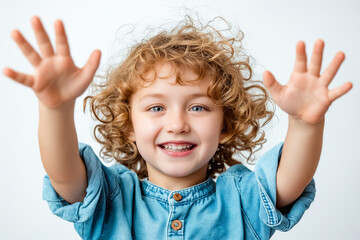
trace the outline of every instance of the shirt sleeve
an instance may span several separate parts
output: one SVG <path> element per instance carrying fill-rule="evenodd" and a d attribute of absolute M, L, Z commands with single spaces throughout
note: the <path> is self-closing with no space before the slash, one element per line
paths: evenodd
<path fill-rule="evenodd" d="M 276 208 L 276 176 L 278 165 L 282 151 L 283 144 L 278 144 L 259 159 L 255 167 L 254 171 L 242 177 L 240 181 L 241 183 L 240 191 L 244 194 L 248 194 L 250 197 L 250 203 L 243 203 L 247 217 L 260 232 L 263 225 L 264 225 L 270 228 L 270 237 L 274 232 L 275 230 L 286 231 L 290 230 L 295 224 L 297 224 L 314 199 L 316 190 L 315 189 L 315 181 L 312 179 L 298 199 L 289 206 L 280 210 Z"/>
<path fill-rule="evenodd" d="M 87 175 L 88 185 L 86 189 L 86 195 L 83 201 L 70 204 L 63 199 L 55 190 L 51 184 L 48 176 L 44 176 L 43 193 L 43 199 L 47 201 L 50 209 L 52 213 L 63 219 L 74 223 L 75 229 L 83 239 L 99 239 L 107 228 L 109 224 L 115 224 L 112 212 L 117 213 L 116 218 L 123 223 L 132 222 L 131 218 L 133 199 L 136 183 L 137 192 L 140 192 L 137 174 L 120 164 L 116 164 L 110 167 L 104 166 L 93 151 L 91 147 L 85 144 L 79 143 L 79 153 L 81 158 L 85 164 Z M 124 226 L 122 230 L 127 233 L 129 228 Z M 117 208 L 114 212 L 112 208 Z M 116 198 L 116 204 L 113 202 Z"/>
<path fill-rule="evenodd" d="M 94 215 L 96 208 L 103 208 L 102 203 L 105 204 L 106 195 L 109 193 L 108 183 L 105 178 L 104 173 L 105 168 L 93 151 L 89 146 L 79 143 L 79 149 L 80 157 L 84 162 L 86 167 L 88 183 L 86 191 L 86 196 L 83 201 L 70 204 L 63 199 L 55 190 L 52 185 L 48 176 L 46 175 L 43 182 L 43 199 L 48 202 L 49 207 L 52 213 L 65 220 L 76 223 L 79 223 L 87 221 Z"/>

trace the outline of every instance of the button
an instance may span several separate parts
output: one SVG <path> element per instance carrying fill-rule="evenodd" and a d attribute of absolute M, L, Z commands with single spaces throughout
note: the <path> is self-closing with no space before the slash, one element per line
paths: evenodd
<path fill-rule="evenodd" d="M 177 193 L 176 192 L 173 196 L 174 200 L 179 201 L 183 200 L 182 199 L 182 195 L 181 195 Z"/>
<path fill-rule="evenodd" d="M 182 225 L 181 221 L 177 220 L 174 220 L 171 225 L 173 229 L 177 231 L 177 230 L 181 229 Z"/>

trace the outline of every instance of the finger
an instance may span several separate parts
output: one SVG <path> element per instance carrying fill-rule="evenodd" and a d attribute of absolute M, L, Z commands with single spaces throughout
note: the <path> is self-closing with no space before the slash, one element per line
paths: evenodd
<path fill-rule="evenodd" d="M 36 16 L 31 19 L 32 26 L 36 37 L 40 52 L 43 57 L 51 57 L 54 53 L 50 40 L 40 20 L 37 16 Z"/>
<path fill-rule="evenodd" d="M 56 44 L 56 52 L 60 55 L 65 56 L 69 56 L 70 54 L 69 46 L 68 43 L 65 31 L 64 26 L 61 20 L 56 20 L 55 22 L 55 26 Z"/>
<path fill-rule="evenodd" d="M 9 68 L 4 68 L 3 70 L 3 74 L 8 77 L 23 85 L 27 86 L 31 88 L 33 86 L 34 82 L 33 76 L 31 75 L 20 73 L 13 70 Z"/>
<path fill-rule="evenodd" d="M 324 41 L 322 40 L 317 40 L 315 44 L 310 62 L 309 69 L 310 74 L 314 75 L 318 77 L 320 73 L 322 61 L 324 45 Z"/>
<path fill-rule="evenodd" d="M 333 102 L 333 101 L 347 93 L 352 87 L 352 83 L 351 82 L 347 82 L 342 85 L 329 91 L 328 95 L 331 102 Z"/>
<path fill-rule="evenodd" d="M 283 88 L 283 86 L 279 83 L 276 80 L 272 73 L 268 71 L 265 71 L 263 74 L 264 84 L 267 89 L 273 97 L 275 99 L 279 99 L 279 97 Z"/>
<path fill-rule="evenodd" d="M 34 49 L 26 40 L 18 30 L 15 30 L 11 32 L 11 36 L 18 46 L 23 54 L 33 66 L 36 67 L 40 64 L 41 60 L 41 58 L 37 52 Z"/>
<path fill-rule="evenodd" d="M 323 84 L 327 87 L 331 82 L 335 76 L 337 72 L 345 58 L 345 54 L 342 52 L 338 52 L 330 64 L 325 70 L 321 76 L 320 79 Z"/>
<path fill-rule="evenodd" d="M 79 89 L 86 89 L 91 82 L 99 65 L 101 56 L 101 52 L 99 50 L 95 50 L 90 56 L 87 62 L 82 69 L 81 77 L 79 78 L 83 80 L 78 81 L 79 85 L 80 83 Z"/>
<path fill-rule="evenodd" d="M 297 44 L 296 49 L 296 57 L 294 69 L 294 72 L 300 72 L 302 73 L 307 71 L 307 58 L 305 50 L 305 43 L 301 41 L 300 40 Z"/>

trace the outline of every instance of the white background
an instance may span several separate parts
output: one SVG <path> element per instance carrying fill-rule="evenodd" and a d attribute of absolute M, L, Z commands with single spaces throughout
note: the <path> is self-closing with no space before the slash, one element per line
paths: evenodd
<path fill-rule="evenodd" d="M 53 22 L 58 18 L 63 19 L 69 38 L 72 54 L 77 64 L 82 66 L 93 49 L 102 49 L 101 70 L 106 69 L 111 58 L 121 45 L 118 29 L 125 24 L 135 24 L 139 29 L 148 25 L 155 27 L 164 22 L 182 19 L 184 6 L 199 12 L 204 19 L 209 19 L 218 15 L 225 17 L 229 22 L 240 27 L 245 33 L 244 45 L 246 52 L 255 58 L 256 78 L 260 79 L 264 69 L 271 70 L 281 83 L 286 83 L 292 71 L 295 54 L 295 45 L 298 40 L 305 40 L 309 54 L 316 39 L 320 38 L 325 40 L 324 66 L 329 63 L 338 50 L 345 51 L 346 59 L 330 88 L 338 86 L 347 81 L 351 81 L 355 84 L 352 91 L 332 105 L 326 116 L 323 153 L 315 177 L 317 185 L 317 195 L 315 201 L 299 223 L 288 233 L 275 233 L 274 239 L 360 239 L 359 222 L 360 206 L 359 202 L 360 178 L 359 170 L 360 98 L 359 78 L 360 72 L 360 2 L 355 0 L 343 1 L 323 0 L 279 1 L 220 0 L 208 1 L 135 1 L 108 0 L 98 1 L 54 0 L 50 1 L 0 0 L 0 68 L 8 66 L 24 72 L 31 73 L 33 69 L 22 55 L 10 37 L 11 29 L 20 29 L 32 44 L 36 42 L 29 21 L 31 16 L 36 15 L 40 16 L 53 41 Z M 38 109 L 37 100 L 32 91 L 1 75 L 0 102 L 1 115 L 0 134 L 0 239 L 79 239 L 72 225 L 51 214 L 46 202 L 42 200 L 42 178 L 45 173 L 40 160 L 37 139 Z M 94 122 L 87 113 L 81 112 L 83 95 L 77 102 L 76 111 L 76 124 L 80 141 L 88 143 L 98 152 L 100 148 L 91 135 Z M 262 150 L 266 150 L 285 138 L 287 123 L 287 116 L 277 108 L 276 117 L 265 129 L 269 140 Z"/>

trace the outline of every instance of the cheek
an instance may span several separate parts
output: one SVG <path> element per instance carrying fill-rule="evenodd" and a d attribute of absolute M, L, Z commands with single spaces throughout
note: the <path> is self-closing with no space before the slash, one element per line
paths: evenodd
<path fill-rule="evenodd" d="M 202 140 L 203 141 L 207 141 L 205 142 L 211 143 L 212 146 L 216 146 L 216 148 L 218 144 L 222 126 L 222 121 L 223 120 L 219 119 L 210 118 L 205 121 L 201 121 L 194 123 L 196 124 L 195 126 L 199 135 Z"/>
<path fill-rule="evenodd" d="M 157 135 L 156 128 L 152 122 L 145 119 L 140 116 L 137 116 L 136 121 L 133 121 L 134 133 L 136 145 L 139 152 L 143 159 L 147 160 L 151 159 L 151 153 L 153 153 L 154 145 L 155 140 Z"/>
<path fill-rule="evenodd" d="M 154 141 L 158 133 L 160 128 L 160 124 L 156 121 L 150 118 L 146 118 L 146 117 L 139 114 L 140 115 L 135 115 L 133 119 L 134 119 L 133 124 L 135 139 L 137 143 L 138 144 L 146 142 L 148 145 L 150 141 Z"/>

